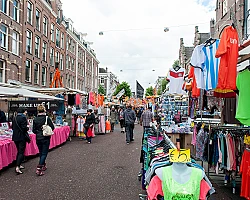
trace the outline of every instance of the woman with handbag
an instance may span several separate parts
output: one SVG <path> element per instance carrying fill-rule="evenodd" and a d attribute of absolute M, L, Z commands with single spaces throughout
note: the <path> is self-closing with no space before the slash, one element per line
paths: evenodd
<path fill-rule="evenodd" d="M 30 138 L 28 134 L 28 132 L 29 128 L 27 126 L 28 124 L 26 116 L 27 112 L 27 109 L 24 107 L 19 107 L 17 111 L 17 113 L 18 113 L 16 117 L 13 117 L 12 126 L 13 133 L 12 138 L 12 142 L 13 140 L 15 144 L 17 149 L 16 164 L 15 172 L 18 174 L 22 174 L 24 173 L 20 170 L 23 169 L 25 168 L 21 165 L 21 164 L 24 159 L 24 154 L 26 146 L 26 142 L 30 142 Z"/>
<path fill-rule="evenodd" d="M 88 109 L 87 112 L 86 118 L 84 126 L 85 129 L 84 132 L 86 136 L 87 142 L 89 144 L 91 144 L 91 142 L 93 135 L 93 131 L 92 133 L 93 126 L 95 122 L 95 116 L 92 112 L 92 109 Z"/>
<path fill-rule="evenodd" d="M 54 129 L 54 126 L 51 119 L 47 116 L 46 115 L 46 110 L 44 106 L 42 105 L 38 105 L 37 110 L 38 114 L 36 118 L 34 119 L 33 124 L 33 133 L 36 134 L 36 143 L 38 147 L 39 151 L 39 156 L 40 158 L 39 163 L 36 170 L 36 174 L 40 176 L 43 175 L 44 175 L 44 171 L 47 169 L 46 165 L 46 161 L 45 163 L 48 154 L 50 143 L 50 139 Z"/>

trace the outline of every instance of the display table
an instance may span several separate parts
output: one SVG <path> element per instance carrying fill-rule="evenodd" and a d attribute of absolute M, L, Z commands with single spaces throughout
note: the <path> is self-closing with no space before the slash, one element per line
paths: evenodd
<path fill-rule="evenodd" d="M 0 170 L 4 167 L 5 167 L 12 163 L 16 158 L 17 150 L 15 144 L 10 138 L 5 138 L 7 139 L 0 140 Z M 51 149 L 65 142 L 69 136 L 70 131 L 70 127 L 69 126 L 65 126 L 63 127 L 55 128 L 54 133 L 51 137 L 50 146 L 49 148 Z M 38 148 L 36 144 L 36 135 L 34 134 L 30 134 L 31 140 L 30 144 L 27 143 L 25 152 L 25 156 L 29 156 L 38 154 L 39 153 Z"/>

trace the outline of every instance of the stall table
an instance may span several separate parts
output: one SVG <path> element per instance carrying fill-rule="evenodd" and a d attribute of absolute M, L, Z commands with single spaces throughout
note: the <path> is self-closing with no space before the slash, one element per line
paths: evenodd
<path fill-rule="evenodd" d="M 5 138 L 7 139 L 0 140 L 0 170 L 5 167 L 12 163 L 16 158 L 17 150 L 15 144 L 11 139 L 12 138 Z M 55 128 L 54 133 L 51 137 L 50 146 L 49 148 L 51 149 L 65 142 L 69 136 L 70 131 L 70 127 L 69 126 L 65 126 L 63 127 Z M 38 154 L 39 152 L 38 148 L 36 144 L 36 135 L 34 134 L 30 134 L 31 140 L 30 144 L 27 143 L 25 152 L 25 156 L 29 156 Z"/>

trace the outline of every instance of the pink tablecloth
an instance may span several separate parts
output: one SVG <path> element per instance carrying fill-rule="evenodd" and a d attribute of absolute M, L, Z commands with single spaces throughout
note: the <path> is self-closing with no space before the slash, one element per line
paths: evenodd
<path fill-rule="evenodd" d="M 4 167 L 5 167 L 12 163 L 16 158 L 17 150 L 13 141 L 10 140 L 12 139 L 3 139 L 5 140 L 0 140 L 0 170 Z M 50 143 L 50 149 L 51 149 L 65 142 L 67 139 L 69 135 L 70 131 L 70 127 L 68 126 L 63 126 L 65 127 L 56 128 L 54 131 L 54 135 L 52 135 Z M 32 141 L 28 144 L 27 144 L 25 152 L 25 156 L 35 155 L 38 154 L 38 149 L 36 143 L 36 135 L 34 134 L 30 134 L 31 140 Z"/>

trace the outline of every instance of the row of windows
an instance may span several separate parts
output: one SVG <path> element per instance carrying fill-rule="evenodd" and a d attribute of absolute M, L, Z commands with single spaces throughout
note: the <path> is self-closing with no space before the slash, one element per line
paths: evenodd
<path fill-rule="evenodd" d="M 75 62 L 74 58 L 73 58 L 68 55 L 66 57 L 66 69 L 68 69 L 74 71 L 75 71 Z"/>
<path fill-rule="evenodd" d="M 25 74 L 25 81 L 30 82 L 32 82 L 31 78 L 32 76 L 32 69 L 34 72 L 33 76 L 34 80 L 33 79 L 35 85 L 36 84 L 40 85 L 40 79 L 41 81 L 42 86 L 46 86 L 46 73 L 47 75 L 46 67 L 43 66 L 41 69 L 41 73 L 40 70 L 40 65 L 37 63 L 34 64 L 33 69 L 32 68 L 32 61 L 27 59 L 26 61 Z"/>
<path fill-rule="evenodd" d="M 10 48 L 8 47 L 9 41 L 9 36 L 8 38 L 9 33 L 9 29 L 8 28 L 5 24 L 1 24 L 0 27 L 0 44 L 1 48 L 2 48 L 7 51 L 10 50 L 13 54 L 18 55 L 19 55 L 19 48 L 20 34 L 14 31 L 13 31 L 11 39 L 12 39 L 12 47 Z"/>
<path fill-rule="evenodd" d="M 78 65 L 78 74 L 82 76 L 84 76 L 84 65 L 80 64 L 79 62 Z"/>

